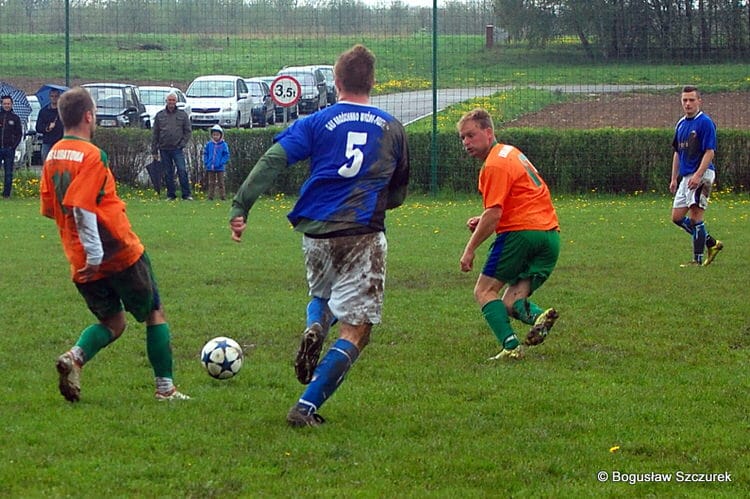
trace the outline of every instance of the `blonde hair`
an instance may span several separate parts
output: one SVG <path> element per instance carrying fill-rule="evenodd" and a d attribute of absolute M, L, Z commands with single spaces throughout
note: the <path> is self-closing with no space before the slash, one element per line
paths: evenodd
<path fill-rule="evenodd" d="M 457 129 L 460 130 L 467 121 L 472 121 L 476 122 L 480 129 L 490 129 L 494 131 L 494 123 L 489 113 L 485 110 L 481 108 L 477 108 L 465 113 L 457 123 Z"/>

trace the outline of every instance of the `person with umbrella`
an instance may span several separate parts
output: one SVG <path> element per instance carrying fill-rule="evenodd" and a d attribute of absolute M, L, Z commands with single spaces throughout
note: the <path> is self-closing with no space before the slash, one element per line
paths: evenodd
<path fill-rule="evenodd" d="M 21 119 L 17 114 L 13 112 L 13 98 L 9 95 L 2 95 L 2 108 L 0 111 L 0 161 L 3 165 L 4 169 L 4 175 L 3 198 L 8 199 L 11 193 L 13 176 L 13 167 L 15 151 L 20 143 L 24 133 L 22 125 Z"/>
<path fill-rule="evenodd" d="M 39 98 L 40 92 L 45 91 L 48 97 L 49 103 L 43 106 L 39 113 L 36 124 L 36 132 L 42 135 L 41 158 L 43 163 L 53 145 L 63 137 L 63 126 L 58 111 L 57 104 L 60 94 L 64 87 L 60 87 L 49 85 L 44 85 L 37 94 Z M 40 97 L 40 103 L 44 101 Z"/>

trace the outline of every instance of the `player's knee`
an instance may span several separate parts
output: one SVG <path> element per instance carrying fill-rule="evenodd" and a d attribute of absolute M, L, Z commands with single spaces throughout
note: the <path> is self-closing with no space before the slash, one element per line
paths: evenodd
<path fill-rule="evenodd" d="M 127 327 L 127 321 L 123 313 L 102 322 L 102 324 L 110 330 L 112 334 L 112 341 L 113 341 L 120 337 L 123 333 Z"/>

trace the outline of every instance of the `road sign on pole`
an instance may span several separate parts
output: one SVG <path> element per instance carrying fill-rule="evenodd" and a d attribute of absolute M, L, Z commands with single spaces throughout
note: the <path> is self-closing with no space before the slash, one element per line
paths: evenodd
<path fill-rule="evenodd" d="M 271 83 L 271 98 L 276 104 L 284 108 L 284 122 L 288 122 L 288 116 L 289 108 L 297 104 L 301 98 L 301 85 L 297 79 L 290 75 L 280 75 Z"/>

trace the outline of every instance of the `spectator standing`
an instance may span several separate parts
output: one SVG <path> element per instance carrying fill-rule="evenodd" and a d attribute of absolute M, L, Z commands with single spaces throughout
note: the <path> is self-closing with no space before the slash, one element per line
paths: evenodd
<path fill-rule="evenodd" d="M 671 178 L 669 188 L 674 195 L 672 214 L 672 222 L 692 236 L 693 259 L 680 267 L 709 266 L 723 247 L 723 243 L 709 234 L 704 221 L 704 215 L 715 178 L 715 168 L 713 161 L 717 145 L 716 128 L 710 117 L 701 110 L 702 101 L 699 90 L 693 86 L 685 86 L 681 93 L 681 103 L 685 115 L 676 123 L 673 141 L 673 154 Z M 704 260 L 704 247 L 708 252 Z"/>
<path fill-rule="evenodd" d="M 40 110 L 36 124 L 36 132 L 42 135 L 41 156 L 43 164 L 52 146 L 63 137 L 64 128 L 58 112 L 58 100 L 60 96 L 60 91 L 52 88 L 49 92 L 50 103 Z"/>
<path fill-rule="evenodd" d="M 207 191 L 209 200 L 213 200 L 215 195 L 219 196 L 221 200 L 225 200 L 225 169 L 230 157 L 230 152 L 227 143 L 223 140 L 224 132 L 222 128 L 218 125 L 214 125 L 210 130 L 211 140 L 208 141 L 203 150 L 203 161 L 207 176 Z"/>
<path fill-rule="evenodd" d="M 0 109 L 0 161 L 3 165 L 4 173 L 3 198 L 7 199 L 10 198 L 12 187 L 14 162 L 15 152 L 23 137 L 23 126 L 20 117 L 13 112 L 13 101 L 11 95 L 5 95 L 1 97 L 2 103 L 2 109 Z"/>
<path fill-rule="evenodd" d="M 176 200 L 176 187 L 174 179 L 175 169 L 179 180 L 182 200 L 192 200 L 191 189 L 183 150 L 189 141 L 192 131 L 189 117 L 185 111 L 177 108 L 177 95 L 171 91 L 165 98 L 166 107 L 157 113 L 152 124 L 152 153 L 154 160 L 160 160 L 166 183 L 168 200 Z"/>
<path fill-rule="evenodd" d="M 85 88 L 75 87 L 60 97 L 60 113 L 66 135 L 53 146 L 44 165 L 41 182 L 41 215 L 55 220 L 65 254 L 69 261 L 72 280 L 98 322 L 84 329 L 75 345 L 57 358 L 56 366 L 59 376 L 59 390 L 67 401 L 76 402 L 80 399 L 82 367 L 101 350 L 118 339 L 126 328 L 126 310 L 139 322 L 146 322 L 146 351 L 156 379 L 156 400 L 185 400 L 190 398 L 177 390 L 173 382 L 173 361 L 170 332 L 149 258 L 138 236 L 133 232 L 125 210 L 125 203 L 117 196 L 115 179 L 108 165 L 106 153 L 90 142 L 97 124 L 94 100 Z"/>
<path fill-rule="evenodd" d="M 266 190 L 280 171 L 306 158 L 310 159 L 309 176 L 301 188 L 299 199 L 288 216 L 295 230 L 304 234 L 302 241 L 310 299 L 307 308 L 307 320 L 295 361 L 295 370 L 298 381 L 308 386 L 286 417 L 290 426 L 318 426 L 325 420 L 317 413 L 323 403 L 332 396 L 369 341 L 372 325 L 380 322 L 384 291 L 387 250 L 385 231 L 385 211 L 402 205 L 406 196 L 409 173 L 409 156 L 407 140 L 403 126 L 391 115 L 370 104 L 369 96 L 375 81 L 375 57 L 365 46 L 357 45 L 340 55 L 335 66 L 335 80 L 340 98 L 338 103 L 294 123 L 275 137 L 275 143 L 258 161 L 235 196 L 230 213 L 230 225 L 233 239 L 239 243 L 246 226 L 248 212 L 262 192 Z M 318 364 L 319 357 L 330 326 L 337 320 L 340 324 L 339 337 Z"/>
<path fill-rule="evenodd" d="M 559 224 L 548 187 L 534 166 L 518 148 L 497 142 L 491 117 L 485 109 L 476 109 L 465 114 L 458 123 L 457 128 L 464 148 L 469 155 L 483 161 L 478 184 L 482 196 L 484 209 L 481 216 L 472 217 L 466 222 L 471 234 L 460 260 L 460 271 L 467 272 L 472 270 L 476 250 L 485 240 L 495 235 L 487 259 L 474 287 L 474 296 L 487 323 L 501 345 L 502 351 L 491 359 L 521 359 L 525 353 L 510 323 L 510 316 L 531 326 L 524 343 L 530 346 L 543 342 L 559 315 L 554 308 L 544 310 L 528 299 L 550 276 L 558 259 L 560 248 Z"/>

